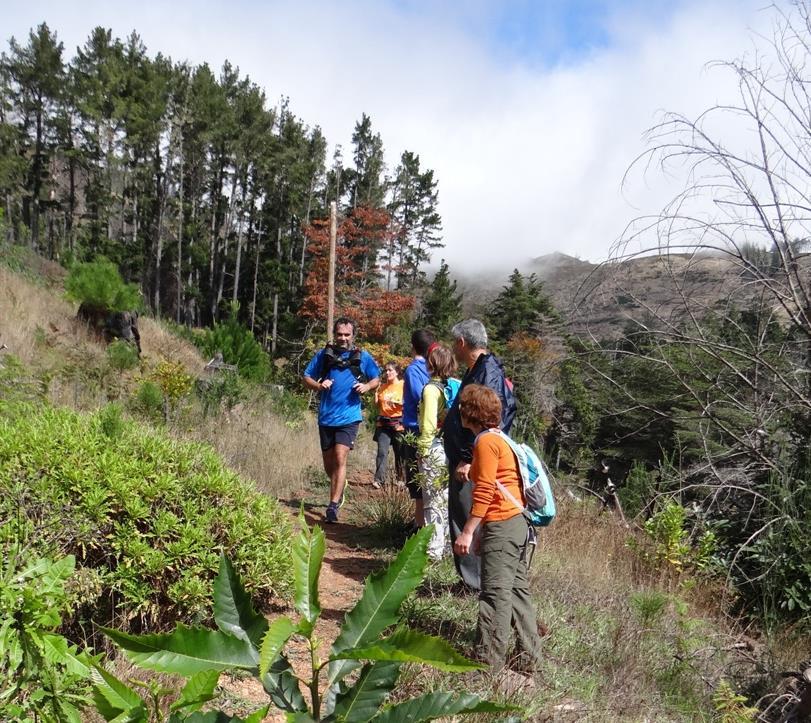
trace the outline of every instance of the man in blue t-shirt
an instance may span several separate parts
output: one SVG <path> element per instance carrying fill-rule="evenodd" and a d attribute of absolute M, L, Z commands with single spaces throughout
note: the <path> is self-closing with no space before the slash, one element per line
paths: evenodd
<path fill-rule="evenodd" d="M 335 321 L 333 328 L 335 343 L 319 351 L 308 364 L 303 375 L 306 387 L 319 392 L 319 432 L 324 468 L 330 479 L 330 501 L 325 513 L 325 521 L 331 523 L 338 522 L 338 510 L 342 502 L 346 478 L 346 465 L 349 450 L 353 448 L 354 443 L 362 417 L 361 408 L 361 395 L 378 387 L 380 371 L 373 358 L 368 352 L 354 348 L 355 324 L 350 319 L 342 317 Z"/>

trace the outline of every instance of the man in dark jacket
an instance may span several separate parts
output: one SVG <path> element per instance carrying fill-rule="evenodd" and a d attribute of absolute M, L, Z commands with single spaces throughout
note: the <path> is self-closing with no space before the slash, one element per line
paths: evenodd
<path fill-rule="evenodd" d="M 496 356 L 487 351 L 487 335 L 484 325 L 476 319 L 468 319 L 455 325 L 451 331 L 454 340 L 453 350 L 459 364 L 468 367 L 459 391 L 469 384 L 482 384 L 495 391 L 502 403 L 501 429 L 508 434 L 516 412 L 515 398 L 505 376 L 502 365 Z M 472 489 L 468 475 L 471 464 L 474 435 L 462 426 L 459 410 L 459 393 L 443 424 L 443 433 L 445 452 L 448 459 L 450 480 L 449 489 L 449 517 L 451 541 L 452 545 L 463 530 L 472 504 Z M 473 589 L 480 589 L 479 557 L 473 554 L 455 557 L 456 568 L 464 582 Z"/>

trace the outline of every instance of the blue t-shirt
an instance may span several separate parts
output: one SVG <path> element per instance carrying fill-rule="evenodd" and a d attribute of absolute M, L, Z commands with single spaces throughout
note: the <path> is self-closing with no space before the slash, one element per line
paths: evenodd
<path fill-rule="evenodd" d="M 402 424 L 409 431 L 419 432 L 418 417 L 418 408 L 423 389 L 430 379 L 427 368 L 426 360 L 422 357 L 415 357 L 405 370 L 404 375 L 403 417 Z"/>
<path fill-rule="evenodd" d="M 357 380 L 349 368 L 341 369 L 333 367 L 327 374 L 325 378 L 333 380 L 333 385 L 327 390 L 322 390 L 319 394 L 319 407 L 318 420 L 320 426 L 344 426 L 362 420 L 361 405 L 361 395 L 352 389 Z M 380 376 L 380 371 L 372 356 L 362 349 L 360 357 L 360 370 L 369 381 Z M 313 358 L 306 367 L 304 375 L 316 380 L 320 377 L 324 352 L 323 348 Z M 342 359 L 349 359 L 350 349 L 337 355 Z"/>

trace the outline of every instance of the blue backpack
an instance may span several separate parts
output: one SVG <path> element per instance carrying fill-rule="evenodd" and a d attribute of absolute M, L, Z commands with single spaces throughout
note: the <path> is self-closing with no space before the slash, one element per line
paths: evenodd
<path fill-rule="evenodd" d="M 544 463 L 529 445 L 516 442 L 500 430 L 494 429 L 489 431 L 499 434 L 508 444 L 514 453 L 518 464 L 526 505 L 525 507 L 510 493 L 502 483 L 496 482 L 497 486 L 504 496 L 520 509 L 531 526 L 540 527 L 548 526 L 556 516 L 556 507 L 550 483 L 550 476 Z"/>
<path fill-rule="evenodd" d="M 444 384 L 433 381 L 428 382 L 441 390 L 445 399 L 445 409 L 449 410 L 452 406 L 459 391 L 461 384 L 461 380 L 451 377 L 449 377 Z"/>

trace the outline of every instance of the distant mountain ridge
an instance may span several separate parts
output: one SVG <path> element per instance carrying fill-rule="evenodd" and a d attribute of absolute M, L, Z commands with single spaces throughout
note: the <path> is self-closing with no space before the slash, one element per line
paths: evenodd
<path fill-rule="evenodd" d="M 535 273 L 574 333 L 598 339 L 618 338 L 629 324 L 640 322 L 657 326 L 679 319 L 684 314 L 684 302 L 689 299 L 692 308 L 700 310 L 727 304 L 743 307 L 750 303 L 756 290 L 754 285 L 747 283 L 752 278 L 731 257 L 705 254 L 678 254 L 645 256 L 599 264 L 585 261 L 561 252 L 554 252 L 528 260 L 519 270 L 526 275 Z M 481 312 L 506 284 L 508 275 L 496 277 L 491 273 L 463 276 L 458 277 L 459 286 L 465 293 L 466 311 Z"/>

